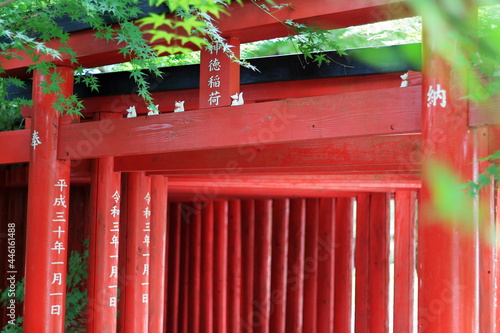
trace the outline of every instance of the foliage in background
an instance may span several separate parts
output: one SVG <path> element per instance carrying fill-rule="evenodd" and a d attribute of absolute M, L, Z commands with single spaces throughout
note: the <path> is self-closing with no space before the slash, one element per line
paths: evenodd
<path fill-rule="evenodd" d="M 86 326 L 85 310 L 87 306 L 87 296 L 86 283 L 88 275 L 88 240 L 84 240 L 84 245 L 85 249 L 82 254 L 75 250 L 70 253 L 68 264 L 68 271 L 66 284 L 67 286 L 66 305 L 65 332 L 85 332 Z M 24 278 L 16 283 L 16 292 L 15 299 L 17 308 L 21 308 L 24 300 Z M 16 325 L 8 324 L 1 329 L 0 333 L 18 333 L 22 332 L 22 322 L 23 318 L 18 316 L 16 319 Z M 7 306 L 10 301 L 9 292 L 9 288 L 0 293 L 0 305 Z"/>
<path fill-rule="evenodd" d="M 3 27 L 0 31 L 0 54 L 8 60 L 18 58 L 29 59 L 33 63 L 28 69 L 40 71 L 42 74 L 51 76 L 52 81 L 43 87 L 45 93 L 56 93 L 60 91 L 59 78 L 51 73 L 55 66 L 51 61 L 60 60 L 62 56 L 69 57 L 70 61 L 76 68 L 77 82 L 83 82 L 93 89 L 97 89 L 98 85 L 95 78 L 79 65 L 75 52 L 68 44 L 70 34 L 57 24 L 61 18 L 67 18 L 87 24 L 96 31 L 95 37 L 109 41 L 114 40 L 121 44 L 120 53 L 124 55 L 124 60 L 130 60 L 132 68 L 131 75 L 136 81 L 138 88 L 138 92 L 150 105 L 152 102 L 145 77 L 144 69 L 160 74 L 154 61 L 156 57 L 156 51 L 152 50 L 139 28 L 130 22 L 140 14 L 140 10 L 135 0 L 104 0 L 97 2 L 93 0 L 47 0 L 17 0 L 0 8 L 0 23 Z M 82 106 L 74 96 L 58 99 L 55 108 L 69 114 L 80 114 Z M 108 26 L 103 17 L 108 17 L 119 23 L 116 27 Z M 47 42 L 54 40 L 61 42 L 52 48 Z M 0 65 L 0 73 L 4 72 L 3 66 Z M 49 61 L 43 60 L 48 57 Z"/>

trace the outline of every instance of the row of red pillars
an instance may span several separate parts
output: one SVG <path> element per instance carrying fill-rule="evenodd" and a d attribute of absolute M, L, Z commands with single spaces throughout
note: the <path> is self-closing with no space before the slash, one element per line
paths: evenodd
<path fill-rule="evenodd" d="M 87 332 L 116 332 L 120 325 L 122 332 L 163 332 L 164 321 L 164 297 L 167 214 L 167 179 L 162 176 L 147 176 L 141 172 L 127 174 L 126 189 L 121 189 L 121 174 L 113 171 L 113 156 L 94 160 L 92 176 L 91 235 L 90 239 Z M 69 119 L 60 116 L 53 106 L 59 94 L 43 94 L 39 84 L 49 79 L 35 70 L 34 78 L 31 154 L 29 180 L 26 252 L 26 279 L 24 321 L 23 332 L 64 332 L 67 260 L 68 220 L 70 173 L 70 161 L 57 160 L 58 127 Z M 54 70 L 63 78 L 60 94 L 69 96 L 73 89 L 73 69 L 66 67 L 58 67 Z M 103 121 L 117 116 L 113 114 L 101 114 L 99 120 Z M 118 308 L 126 321 L 117 322 Z M 121 212 L 121 200 L 126 200 L 126 212 Z M 125 246 L 118 246 L 123 241 Z M 119 287 L 122 292 L 118 295 Z"/>

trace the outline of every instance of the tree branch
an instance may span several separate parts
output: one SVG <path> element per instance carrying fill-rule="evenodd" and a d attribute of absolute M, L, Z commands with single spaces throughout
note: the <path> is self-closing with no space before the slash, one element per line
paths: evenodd
<path fill-rule="evenodd" d="M 0 8 L 2 8 L 8 6 L 17 1 L 18 0 L 6 0 L 2 2 L 0 2 Z"/>

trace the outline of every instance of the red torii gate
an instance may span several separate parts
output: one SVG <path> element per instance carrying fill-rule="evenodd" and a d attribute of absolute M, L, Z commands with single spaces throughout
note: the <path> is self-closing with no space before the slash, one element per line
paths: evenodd
<path fill-rule="evenodd" d="M 124 104 L 112 97 L 95 97 L 84 100 L 90 112 L 95 111 L 94 121 L 70 124 L 50 107 L 55 96 L 44 96 L 34 87 L 30 129 L 0 133 L 0 140 L 11 144 L 0 147 L 1 164 L 30 162 L 26 256 L 25 332 L 62 332 L 64 328 L 65 259 L 70 178 L 70 160 L 92 159 L 92 209 L 88 331 L 169 332 L 312 332 L 349 331 L 351 319 L 351 285 L 355 283 L 355 332 L 386 332 L 389 326 L 389 193 L 395 193 L 395 268 L 394 331 L 413 331 L 413 287 L 418 286 L 419 332 L 496 332 L 498 320 L 496 246 L 483 236 L 494 234 L 496 219 L 495 193 L 483 191 L 479 200 L 490 206 L 489 216 L 477 217 L 474 229 L 466 235 L 457 222 L 438 223 L 425 206 L 432 200 L 427 176 L 434 156 L 472 180 L 484 166 L 475 161 L 497 149 L 493 137 L 495 120 L 468 105 L 448 63 L 423 39 L 423 74 L 410 73 L 410 87 L 399 89 L 399 75 L 380 75 L 373 80 L 346 78 L 251 85 L 239 88 L 238 68 L 222 67 L 228 77 L 221 84 L 227 93 L 216 103 L 210 103 L 211 90 L 201 84 L 200 90 L 179 92 L 196 110 L 123 120 Z M 340 2 L 299 0 L 278 15 L 330 29 L 411 15 L 405 2 L 388 0 Z M 257 6 L 230 6 L 231 16 L 220 21 L 223 36 L 242 43 L 281 36 L 286 33 L 276 21 L 265 15 L 256 15 Z M 117 62 L 117 44 L 94 44 L 90 31 L 75 32 L 70 39 L 83 65 L 90 67 Z M 449 93 L 447 106 L 427 104 L 427 90 L 438 85 Z M 420 193 L 418 227 L 418 285 L 414 279 L 416 193 Z M 57 68 L 66 79 L 61 92 L 68 95 L 73 91 L 72 70 L 62 61 Z M 3 64 L 10 73 L 22 73 L 28 62 L 16 59 Z M 248 104 L 231 108 L 228 95 L 244 91 Z M 174 96 L 156 92 L 160 105 L 173 105 Z M 356 201 L 356 253 L 352 238 L 354 197 Z M 208 78 L 207 56 L 203 53 L 201 75 Z M 167 186 L 170 200 L 169 229 L 167 237 Z M 316 269 L 308 269 L 310 257 L 316 259 Z M 35 83 L 46 79 L 35 72 Z M 296 288 L 290 288 L 291 281 L 299 281 Z M 120 184 L 120 172 L 128 172 Z M 116 320 L 118 306 L 123 314 Z M 123 294 L 117 299 L 118 286 Z M 351 276 L 356 266 L 356 280 Z"/>

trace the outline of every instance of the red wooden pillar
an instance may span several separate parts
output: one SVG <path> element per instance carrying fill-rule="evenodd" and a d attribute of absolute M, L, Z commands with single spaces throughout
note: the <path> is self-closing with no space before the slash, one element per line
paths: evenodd
<path fill-rule="evenodd" d="M 149 295 L 149 333 L 159 333 L 165 331 L 165 308 L 166 300 L 167 252 L 167 178 L 160 176 L 151 176 L 151 213 L 150 262 Z"/>
<path fill-rule="evenodd" d="M 28 204 L 26 242 L 26 278 L 24 308 L 24 321 L 23 328 L 24 332 L 64 332 L 67 259 L 67 247 L 70 168 L 70 162 L 57 160 L 58 136 L 58 130 L 60 123 L 60 117 L 53 105 L 57 100 L 59 94 L 44 94 L 40 85 L 49 82 L 50 74 L 44 75 L 35 70 L 33 78 L 33 122 L 31 128 L 32 136 L 29 175 Z M 62 78 L 60 94 L 67 95 L 71 94 L 73 90 L 73 69 L 65 67 L 58 67 L 54 70 Z"/>
<path fill-rule="evenodd" d="M 188 332 L 192 333 L 196 333 L 200 331 L 200 302 L 201 270 L 201 209 L 202 203 L 196 201 L 193 205 L 193 212 L 190 217 L 189 234 L 190 232 L 189 267 L 189 275 L 188 279 L 189 293 L 188 305 L 189 313 Z"/>
<path fill-rule="evenodd" d="M 209 50 L 205 49 L 201 50 L 200 68 L 200 109 L 218 107 L 231 105 L 231 95 L 239 93 L 240 74 L 239 65 L 230 58 L 221 50 L 216 47 Z M 232 37 L 227 40 L 228 44 L 233 46 L 231 49 L 238 58 L 240 44 L 237 38 Z"/>
<path fill-rule="evenodd" d="M 214 332 L 227 332 L 227 322 L 226 318 L 227 312 L 227 267 L 228 245 L 228 202 L 225 200 L 217 200 L 214 204 L 214 225 L 215 229 L 214 236 L 214 315 Z"/>
<path fill-rule="evenodd" d="M 202 212 L 202 238 L 201 269 L 203 273 L 203 278 L 201 281 L 201 301 L 200 326 L 203 332 L 209 333 L 213 333 L 213 305 L 214 307 L 213 298 L 213 292 L 214 252 L 214 208 L 213 201 L 209 201 Z"/>
<path fill-rule="evenodd" d="M 415 229 L 416 201 L 417 193 L 413 191 L 398 191 L 395 195 L 395 209 L 394 264 L 394 332 L 413 332 L 413 319 L 415 276 Z"/>
<path fill-rule="evenodd" d="M 352 300 L 352 293 L 354 254 L 353 223 L 353 198 L 337 198 L 336 210 L 335 241 L 335 305 L 334 322 L 335 332 L 350 332 L 351 328 Z M 394 332 L 402 332 L 396 330 Z"/>
<path fill-rule="evenodd" d="M 496 309 L 499 305 L 495 293 L 498 288 L 494 272 L 496 271 L 498 265 L 496 253 L 498 244 L 498 238 L 496 234 L 497 227 L 495 217 L 495 191 L 495 182 L 491 180 L 489 186 L 481 188 L 478 198 L 479 209 L 478 213 L 479 251 L 479 279 L 480 283 L 479 288 L 479 332 L 491 333 L 496 332 L 500 329 L 500 323 L 497 316 Z M 473 131 L 475 137 L 474 142 L 474 152 L 477 157 L 488 156 L 488 128 L 480 128 Z M 482 172 L 491 165 L 489 161 L 479 162 L 477 158 L 474 158 L 478 172 Z"/>
<path fill-rule="evenodd" d="M 355 259 L 356 275 L 356 287 L 355 332 L 365 332 L 384 333 L 388 331 L 389 325 L 388 312 L 389 294 L 388 290 L 389 280 L 389 194 L 381 193 L 358 195 L 357 206 L 356 247 Z"/>
<path fill-rule="evenodd" d="M 167 332 L 177 332 L 179 323 L 179 299 L 180 269 L 181 236 L 181 203 L 175 203 L 170 206 L 169 219 L 169 264 L 168 273 L 169 277 L 168 282 L 167 317 Z"/>
<path fill-rule="evenodd" d="M 181 217 L 180 221 L 181 227 L 180 250 L 179 286 L 178 315 L 178 333 L 188 333 L 189 317 L 188 299 L 189 297 L 189 271 L 190 245 L 191 239 L 189 234 L 190 226 L 189 218 L 191 213 L 186 214 L 186 212 L 193 212 L 192 208 L 189 203 L 183 203 L 181 207 Z"/>
<path fill-rule="evenodd" d="M 242 255 L 241 238 L 241 202 L 238 200 L 229 200 L 228 233 L 228 310 L 227 314 L 228 322 L 228 333 L 241 333 L 241 278 L 241 261 Z"/>
<path fill-rule="evenodd" d="M 147 332 L 148 326 L 149 286 L 150 269 L 149 268 L 150 244 L 151 201 L 150 186 L 150 178 L 145 176 L 144 172 L 128 173 L 128 181 L 127 202 L 128 206 L 127 229 L 127 260 L 125 280 L 125 288 L 122 295 L 125 306 L 123 315 L 126 319 L 126 323 L 122 328 L 124 332 Z"/>
<path fill-rule="evenodd" d="M 255 230 L 255 202 L 252 200 L 243 200 L 241 204 L 242 241 L 242 284 L 241 307 L 241 317 L 242 333 L 252 333 L 254 320 L 253 313 L 253 304 L 254 266 L 254 262 L 255 246 L 254 242 Z"/>
<path fill-rule="evenodd" d="M 92 207 L 89 255 L 88 305 L 87 332 L 116 332 L 117 324 L 118 270 L 119 232 L 120 222 L 121 174 L 113 171 L 114 164 L 112 156 L 93 160 L 93 166 L 91 184 L 91 201 Z M 116 117 L 111 114 L 107 115 L 102 114 L 98 117 L 103 120 Z"/>
<path fill-rule="evenodd" d="M 467 95 L 465 77 L 461 77 L 462 69 L 452 64 L 452 60 L 463 56 L 456 51 L 461 49 L 464 36 L 450 37 L 450 31 L 441 31 L 438 39 L 434 30 L 436 22 L 431 19 L 437 17 L 433 13 L 423 17 L 424 22 L 422 83 L 423 91 L 422 137 L 423 141 L 422 184 L 418 232 L 419 322 L 419 332 L 478 332 L 478 287 L 476 243 L 476 222 L 472 218 L 468 219 L 464 215 L 448 211 L 446 215 L 438 216 L 435 203 L 442 198 L 432 195 L 436 179 L 431 176 L 437 167 L 445 169 L 447 173 L 452 173 L 465 183 L 473 177 L 473 158 L 471 146 L 472 137 L 468 125 L 469 101 L 463 97 Z M 454 2 L 453 21 L 467 23 L 471 15 L 475 15 L 477 9 L 468 5 L 468 0 Z M 438 1 L 440 8 L 446 8 L 444 2 Z M 440 52 L 445 45 L 449 46 L 445 51 L 446 55 Z M 472 199 L 467 203 L 472 213 Z M 459 209 L 465 209 L 463 202 Z"/>
<path fill-rule="evenodd" d="M 255 269 L 254 282 L 253 325 L 254 333 L 269 333 L 271 281 L 271 270 L 272 228 L 272 200 L 255 200 L 255 252 L 254 271 Z"/>
<path fill-rule="evenodd" d="M 287 289 L 286 324 L 286 333 L 302 333 L 303 325 L 304 294 L 305 254 L 305 234 L 306 212 L 306 204 L 305 199 L 290 199 L 290 227 L 289 240 L 288 263 Z"/>
<path fill-rule="evenodd" d="M 305 243 L 304 277 L 304 312 L 303 316 L 304 320 L 303 328 L 303 332 L 310 332 L 317 333 L 317 289 L 318 245 L 319 205 L 319 199 L 306 199 L 306 220 Z"/>
<path fill-rule="evenodd" d="M 272 247 L 271 254 L 272 258 L 271 263 L 271 271 L 270 316 L 270 332 L 284 333 L 286 322 L 286 307 L 287 285 L 287 276 L 289 271 L 288 266 L 288 243 L 289 229 L 290 203 L 288 199 L 275 199 L 273 202 L 272 217 Z"/>
<path fill-rule="evenodd" d="M 320 199 L 319 214 L 318 239 L 318 251 L 317 255 L 318 263 L 317 288 L 318 288 L 317 301 L 317 328 L 318 332 L 332 333 L 334 322 L 334 296 L 335 272 L 335 199 L 327 198 Z"/>

